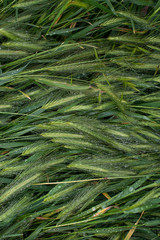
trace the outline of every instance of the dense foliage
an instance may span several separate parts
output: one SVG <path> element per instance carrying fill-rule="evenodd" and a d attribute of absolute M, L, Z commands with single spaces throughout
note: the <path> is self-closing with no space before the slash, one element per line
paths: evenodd
<path fill-rule="evenodd" d="M 1 64 L 0 77 L 0 227 L 0 239 L 15 240 L 23 239 L 27 240 L 42 239 L 91 240 L 110 239 L 115 240 L 128 239 L 139 240 L 143 239 L 156 240 L 160 239 L 160 166 L 159 162 L 160 144 L 160 33 L 160 1 L 150 0 L 37 0 L 30 1 L 20 0 L 2 0 L 0 4 L 0 60 Z"/>

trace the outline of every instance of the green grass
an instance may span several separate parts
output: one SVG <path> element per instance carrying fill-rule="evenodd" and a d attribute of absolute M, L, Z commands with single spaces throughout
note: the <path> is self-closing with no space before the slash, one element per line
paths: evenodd
<path fill-rule="evenodd" d="M 10 240 L 38 240 L 43 239 L 92 240 L 109 239 L 114 240 L 141 239 L 158 240 L 160 236 L 160 166 L 159 162 L 160 142 L 160 72 L 159 64 L 160 54 L 160 14 L 160 1 L 144 0 L 117 1 L 113 0 L 99 0 L 23 1 L 0 1 L 0 60 L 1 64 L 0 77 L 0 230 L 0 239 Z"/>

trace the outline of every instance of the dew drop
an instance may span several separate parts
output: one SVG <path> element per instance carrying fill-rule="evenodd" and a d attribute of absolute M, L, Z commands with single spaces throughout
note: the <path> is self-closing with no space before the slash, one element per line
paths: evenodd
<path fill-rule="evenodd" d="M 135 189 L 132 187 L 130 187 L 129 190 L 131 192 Z"/>
<path fill-rule="evenodd" d="M 97 209 L 94 207 L 92 207 L 92 211 L 95 211 Z"/>

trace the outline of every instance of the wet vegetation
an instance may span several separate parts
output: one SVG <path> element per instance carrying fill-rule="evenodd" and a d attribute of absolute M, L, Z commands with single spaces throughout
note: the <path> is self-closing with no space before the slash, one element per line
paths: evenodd
<path fill-rule="evenodd" d="M 46 239 L 87 240 L 99 240 L 103 239 L 120 240 L 140 240 L 144 239 L 153 240 L 160 240 L 160 165 L 159 161 L 160 145 L 160 0 L 154 0 L 51 0 L 20 0 L 2 0 L 0 4 L 0 136 L 0 239 L 9 240 L 42 240 Z"/>

